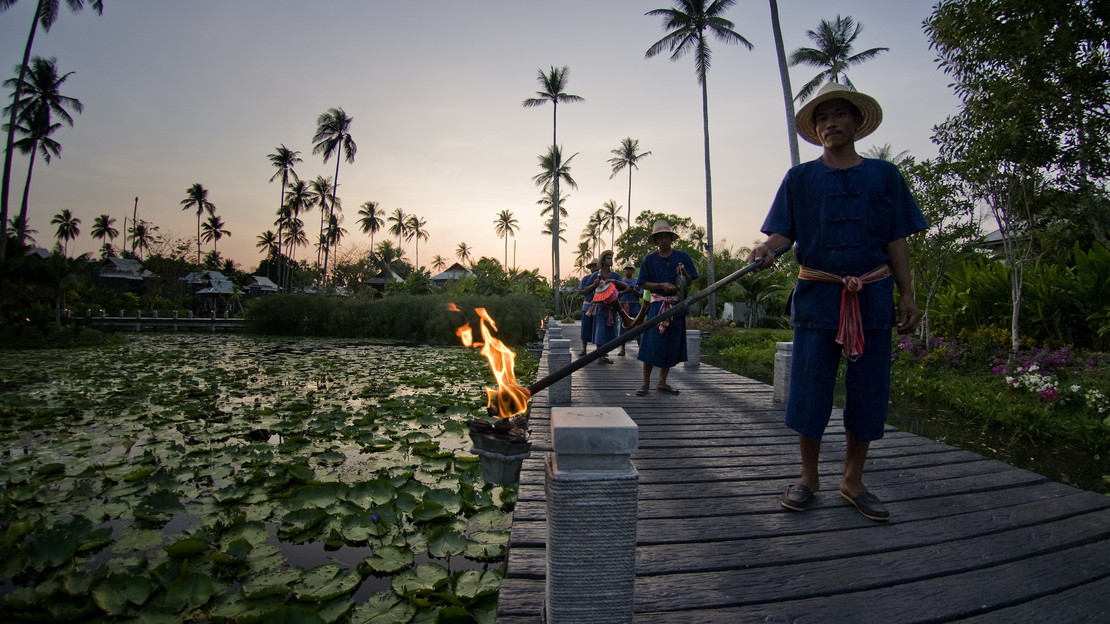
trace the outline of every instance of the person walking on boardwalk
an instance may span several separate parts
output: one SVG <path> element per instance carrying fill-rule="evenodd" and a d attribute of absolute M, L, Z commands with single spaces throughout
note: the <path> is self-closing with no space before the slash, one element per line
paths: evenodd
<path fill-rule="evenodd" d="M 599 255 L 599 267 L 593 282 L 594 288 L 587 297 L 592 298 L 592 303 L 583 315 L 592 317 L 593 333 L 591 340 L 597 346 L 604 345 L 617 337 L 622 320 L 616 307 L 621 292 L 629 288 L 620 278 L 619 274 L 612 270 L 613 264 L 613 251 L 605 250 Z M 598 364 L 612 364 L 613 360 L 606 355 L 598 360 Z"/>
<path fill-rule="evenodd" d="M 628 318 L 634 318 L 639 314 L 640 308 L 640 300 L 642 296 L 642 289 L 638 286 L 635 274 L 635 267 L 630 264 L 623 266 L 623 276 L 620 280 L 628 287 L 621 292 L 618 298 L 619 304 Z M 626 352 L 625 346 L 623 343 L 617 356 L 625 356 Z M 619 334 L 625 331 L 622 324 Z M 639 337 L 636 342 L 639 344 Z"/>
<path fill-rule="evenodd" d="M 586 265 L 587 273 L 580 282 L 579 288 L 579 292 L 583 297 L 583 301 L 581 309 L 580 337 L 582 344 L 582 356 L 586 355 L 588 345 L 593 339 L 593 316 L 588 316 L 587 313 L 591 304 L 597 275 L 598 263 L 596 260 L 590 260 Z"/>
<path fill-rule="evenodd" d="M 821 440 L 832 410 L 834 386 L 841 358 L 846 359 L 844 423 L 847 446 L 839 491 L 865 518 L 887 521 L 890 514 L 879 498 L 864 486 L 863 473 L 870 442 L 883 437 L 889 399 L 892 326 L 901 334 L 912 332 L 921 319 L 912 289 L 906 238 L 928 226 L 898 169 L 888 161 L 860 157 L 854 143 L 874 131 L 882 120 L 882 110 L 874 98 L 836 83 L 828 83 L 796 114 L 796 130 L 805 140 L 823 148 L 821 157 L 788 170 L 761 230 L 769 238 L 750 252 L 748 262 L 763 261 L 762 269 L 775 262 L 771 250 L 792 243 L 801 268 L 790 308 L 794 339 L 786 425 L 798 433 L 802 465 L 800 478 L 780 497 L 781 506 L 797 512 L 807 509 L 819 488 L 818 463 Z M 897 308 L 893 305 L 895 285 L 898 290 Z"/>
<path fill-rule="evenodd" d="M 677 237 L 665 220 L 657 220 L 647 241 L 659 249 L 647 255 L 642 262 L 637 282 L 646 291 L 651 291 L 651 298 L 646 316 L 650 319 L 664 312 L 680 301 L 685 294 L 685 289 L 698 275 L 692 259 L 687 253 L 672 247 Z M 637 397 L 646 395 L 650 386 L 653 367 L 661 368 L 656 388 L 661 393 L 677 395 L 680 391 L 668 385 L 667 380 L 670 369 L 677 364 L 687 360 L 685 313 L 679 313 L 644 333 L 637 358 L 643 362 L 643 377 L 641 386 L 636 392 Z"/>

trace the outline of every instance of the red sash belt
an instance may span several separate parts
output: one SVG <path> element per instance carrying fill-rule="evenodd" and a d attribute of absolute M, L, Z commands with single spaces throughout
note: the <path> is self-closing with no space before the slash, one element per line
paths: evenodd
<path fill-rule="evenodd" d="M 663 295 L 653 292 L 651 295 L 651 303 L 662 302 L 659 310 L 656 315 L 662 314 L 678 303 L 678 297 L 674 295 Z M 660 334 L 664 333 L 672 320 L 669 318 L 656 325 Z"/>
<path fill-rule="evenodd" d="M 855 361 L 862 355 L 865 343 L 858 294 L 864 285 L 879 281 L 891 275 L 889 266 L 885 264 L 861 276 L 842 276 L 802 266 L 799 273 L 799 279 L 827 282 L 843 283 L 838 331 L 835 341 L 843 346 L 843 353 L 850 361 Z"/>

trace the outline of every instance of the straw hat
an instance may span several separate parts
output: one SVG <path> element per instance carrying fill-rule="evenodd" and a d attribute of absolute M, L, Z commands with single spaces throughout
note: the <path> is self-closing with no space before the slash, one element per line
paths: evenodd
<path fill-rule="evenodd" d="M 586 269 L 592 267 L 596 268 L 600 265 L 598 265 L 598 261 L 595 259 L 590 259 L 585 265 Z"/>
<path fill-rule="evenodd" d="M 648 242 L 655 245 L 655 237 L 659 234 L 667 233 L 672 235 L 672 240 L 677 240 L 679 237 L 670 227 L 667 221 L 663 220 L 657 220 L 654 225 L 651 233 L 647 238 Z"/>
<path fill-rule="evenodd" d="M 798 134 L 808 142 L 820 146 L 822 144 L 815 127 L 814 112 L 818 105 L 829 100 L 842 99 L 851 103 L 859 110 L 863 118 L 853 140 L 858 140 L 872 133 L 880 124 L 882 120 L 882 109 L 874 98 L 838 83 L 827 83 L 818 91 L 816 95 L 797 112 L 795 119 L 795 127 Z"/>

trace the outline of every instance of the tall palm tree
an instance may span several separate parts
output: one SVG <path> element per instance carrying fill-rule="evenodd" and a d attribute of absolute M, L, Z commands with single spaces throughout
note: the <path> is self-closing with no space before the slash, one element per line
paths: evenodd
<path fill-rule="evenodd" d="M 230 237 L 232 233 L 226 229 L 226 225 L 221 217 L 213 213 L 209 217 L 202 225 L 202 237 L 205 242 L 213 242 L 213 252 L 218 254 L 217 245 L 218 241 L 225 236 Z"/>
<path fill-rule="evenodd" d="M 131 228 L 131 232 L 133 251 L 141 261 L 144 256 L 143 251 L 149 251 L 153 242 L 154 227 L 144 220 L 139 220 L 134 222 Z"/>
<path fill-rule="evenodd" d="M 588 262 L 592 258 L 590 242 L 584 240 L 579 242 L 575 255 L 574 268 L 580 271 L 584 271 Z"/>
<path fill-rule="evenodd" d="M 37 4 L 19 68 L 20 73 L 16 80 L 16 88 L 12 95 L 12 101 L 17 102 L 21 100 L 19 85 L 23 83 L 26 70 L 30 62 L 33 45 L 37 30 L 40 25 L 48 32 L 59 16 L 60 0 L 37 0 Z M 7 240 L 7 227 L 9 216 L 9 205 L 8 201 L 17 122 L 18 108 L 12 107 L 9 114 L 2 179 L 0 183 L 0 241 Z M 85 7 L 85 0 L 66 0 L 66 4 L 72 12 L 79 12 Z M 103 10 L 102 0 L 89 0 L 88 5 L 100 15 Z M 0 13 L 14 5 L 19 0 L 0 0 Z M 0 262 L 4 259 L 6 252 L 6 245 L 0 245 Z M 21 221 L 26 225 L 26 218 Z"/>
<path fill-rule="evenodd" d="M 325 165 L 331 156 L 336 156 L 336 169 L 330 210 L 334 211 L 339 178 L 340 155 L 344 156 L 348 163 L 353 163 L 357 150 L 357 146 L 350 134 L 350 129 L 353 119 L 346 114 L 342 108 L 331 108 L 326 112 L 320 115 L 317 120 L 317 130 L 312 140 L 315 144 L 313 150 L 314 154 L 322 154 Z M 327 276 L 328 264 L 328 255 L 325 249 L 323 272 Z"/>
<path fill-rule="evenodd" d="M 183 210 L 195 209 L 197 218 L 197 265 L 201 265 L 201 217 L 206 210 L 210 215 L 215 213 L 216 207 L 213 203 L 208 200 L 208 190 L 203 187 L 200 183 L 195 183 L 188 188 L 186 198 L 180 202 Z"/>
<path fill-rule="evenodd" d="M 406 223 L 407 229 L 406 240 L 415 240 L 416 244 L 415 249 L 415 260 L 414 267 L 419 269 L 419 244 L 421 240 L 428 240 L 429 234 L 425 227 L 427 223 L 426 220 L 415 215 L 410 215 Z"/>
<path fill-rule="evenodd" d="M 734 24 L 722 16 L 725 11 L 735 4 L 735 0 L 674 0 L 674 8 L 649 10 L 646 15 L 663 17 L 664 29 L 671 31 L 647 50 L 645 57 L 650 58 L 668 49 L 671 53 L 670 60 L 677 60 L 690 51 L 694 54 L 697 79 L 701 88 L 703 120 L 704 154 L 706 186 L 706 220 L 707 236 L 709 241 L 707 267 L 707 285 L 715 283 L 715 266 L 713 249 L 712 198 L 707 82 L 707 76 L 711 62 L 711 51 L 707 42 L 707 33 L 727 44 L 740 44 L 751 50 L 752 44 L 733 30 Z M 716 302 L 714 293 L 710 295 L 708 309 L 712 319 L 716 319 Z"/>
<path fill-rule="evenodd" d="M 447 267 L 447 260 L 440 255 L 437 254 L 433 256 L 432 263 L 432 268 L 437 271 L 440 272 L 444 271 Z"/>
<path fill-rule="evenodd" d="M 465 264 L 470 264 L 472 257 L 472 248 L 464 242 L 460 242 L 456 249 L 455 254 L 458 259 Z"/>
<path fill-rule="evenodd" d="M 623 138 L 619 147 L 609 152 L 615 156 L 607 161 L 611 166 L 610 180 L 627 167 L 629 176 L 628 182 L 627 217 L 625 223 L 632 223 L 631 210 L 632 170 L 638 168 L 638 161 L 652 154 L 650 151 L 639 152 L 639 141 L 630 137 Z"/>
<path fill-rule="evenodd" d="M 408 238 L 408 215 L 400 208 L 395 208 L 393 212 L 385 220 L 391 224 L 388 229 L 389 233 L 397 237 L 398 241 L 397 249 L 402 249 L 402 238 Z"/>
<path fill-rule="evenodd" d="M 370 201 L 366 201 L 361 207 L 358 212 L 360 216 L 358 223 L 362 232 L 371 236 L 371 244 L 370 248 L 374 249 L 374 236 L 383 226 L 382 211 L 380 210 L 378 202 Z"/>
<path fill-rule="evenodd" d="M 279 197 L 279 213 L 285 203 L 285 195 L 288 184 L 288 180 L 290 176 L 299 181 L 300 179 L 294 168 L 296 165 L 304 161 L 299 157 L 300 151 L 291 150 L 282 144 L 279 147 L 275 148 L 275 152 L 267 156 L 272 165 L 278 170 L 270 179 L 270 183 L 279 177 L 281 178 L 281 187 Z"/>
<path fill-rule="evenodd" d="M 861 155 L 870 158 L 885 160 L 897 165 L 901 166 L 904 161 L 910 156 L 910 152 L 905 150 L 895 153 L 893 147 L 888 143 L 881 146 L 873 146 Z"/>
<path fill-rule="evenodd" d="M 300 224 L 300 229 L 303 230 L 303 222 L 300 218 L 301 213 L 310 210 L 319 199 L 311 184 L 302 179 L 297 178 L 289 187 L 285 194 L 283 206 L 279 209 L 278 218 L 274 225 L 277 226 L 278 244 L 279 251 L 288 247 L 289 251 L 285 254 L 291 257 L 294 247 L 293 243 L 284 240 L 286 233 L 292 231 L 291 224 L 294 220 Z M 287 274 L 290 269 L 284 261 L 279 276 L 279 285 L 284 286 L 289 276 Z"/>
<path fill-rule="evenodd" d="M 326 178 L 321 175 L 319 175 L 309 183 L 320 212 L 318 238 L 321 241 L 325 236 L 325 229 L 330 218 L 332 200 L 334 195 L 334 189 L 331 178 Z M 317 267 L 323 267 L 323 245 L 318 245 Z M 308 205 L 305 210 L 310 210 L 313 205 Z"/>
<path fill-rule="evenodd" d="M 769 0 L 770 6 L 770 13 L 780 75 L 780 81 L 783 93 L 788 135 L 788 141 L 792 166 L 800 165 L 800 156 L 798 140 L 794 119 L 795 115 L 794 102 L 781 28 L 777 0 Z"/>
<path fill-rule="evenodd" d="M 544 233 L 558 232 L 558 237 L 552 236 L 553 240 L 552 256 L 553 280 L 555 287 L 555 307 L 557 314 L 561 306 L 558 283 L 559 243 L 564 241 L 562 234 L 566 229 L 565 224 L 560 218 L 566 214 L 563 205 L 564 197 L 558 191 L 559 181 L 566 182 L 571 188 L 578 189 L 577 184 L 570 175 L 570 163 L 577 153 L 564 160 L 561 155 L 561 146 L 552 145 L 546 154 L 539 156 L 539 166 L 542 172 L 531 179 L 537 186 L 541 186 L 544 193 L 548 195 L 547 209 L 541 211 L 541 215 L 551 212 L 550 223 Z M 559 206 L 559 210 L 551 211 L 551 205 Z"/>
<path fill-rule="evenodd" d="M 292 218 L 286 222 L 284 235 L 289 249 L 288 255 L 291 262 L 295 261 L 296 248 L 307 245 L 309 241 L 305 231 L 303 221 L 298 218 Z"/>
<path fill-rule="evenodd" d="M 375 265 L 380 271 L 386 271 L 393 270 L 395 264 L 401 262 L 404 257 L 403 250 L 399 247 L 394 247 L 391 242 L 387 240 L 383 240 L 374 248 L 373 257 Z"/>
<path fill-rule="evenodd" d="M 524 107 L 537 107 L 551 101 L 553 110 L 553 138 L 549 152 L 554 159 L 552 170 L 559 170 L 561 166 L 557 137 L 557 107 L 560 102 L 580 102 L 585 100 L 581 96 L 564 93 L 569 77 L 569 67 L 556 68 L 552 65 L 546 74 L 542 69 L 538 70 L 537 79 L 543 90 L 536 92 L 537 97 L 529 98 L 523 101 Z M 555 296 L 554 306 L 556 315 L 561 313 L 559 278 L 559 238 L 552 237 L 553 285 Z M 551 197 L 560 198 L 560 179 L 556 175 L 552 181 Z M 557 210 L 552 217 L 554 231 L 561 231 L 559 214 Z"/>
<path fill-rule="evenodd" d="M 20 212 L 21 222 L 25 224 L 28 220 L 28 207 L 29 191 L 37 151 L 46 163 L 50 164 L 52 156 L 60 156 L 61 146 L 50 137 L 62 125 L 53 121 L 55 115 L 71 126 L 75 122 L 68 109 L 80 114 L 84 110 L 80 100 L 60 94 L 60 88 L 74 72 L 59 75 L 54 58 L 33 57 L 31 66 L 20 72 L 24 76 L 22 84 L 16 86 L 17 77 L 4 82 L 5 86 L 14 87 L 21 93 L 20 98 L 6 108 L 18 110 L 17 132 L 25 136 L 14 144 L 22 154 L 30 154 L 30 159 Z M 23 233 L 19 232 L 19 239 L 23 241 Z"/>
<path fill-rule="evenodd" d="M 106 256 L 110 253 L 114 253 L 112 243 L 119 234 L 119 231 L 113 227 L 116 220 L 108 214 L 102 214 L 95 218 L 90 233 L 95 239 L 101 241 L 103 250 Z"/>
<path fill-rule="evenodd" d="M 600 254 L 601 229 L 599 212 L 595 211 L 590 217 L 583 229 L 580 235 L 580 240 L 588 243 L 593 256 L 596 257 Z"/>
<path fill-rule="evenodd" d="M 332 250 L 333 253 L 337 253 L 340 242 L 348 232 L 341 224 L 343 220 L 343 216 L 341 212 L 333 212 L 329 217 L 328 223 L 324 233 L 322 241 L 326 248 Z"/>
<path fill-rule="evenodd" d="M 620 207 L 615 200 L 611 199 L 603 203 L 599 213 L 601 230 L 610 232 L 611 236 L 609 249 L 613 249 L 615 242 L 615 232 L 623 226 L 626 222 L 624 217 L 619 214 Z"/>
<path fill-rule="evenodd" d="M 80 233 L 79 227 L 81 220 L 73 215 L 69 209 L 64 209 L 52 218 L 51 225 L 57 225 L 56 236 L 57 240 L 63 244 L 63 256 L 68 256 L 68 242 L 77 238 Z"/>
<path fill-rule="evenodd" d="M 835 21 L 821 20 L 816 30 L 810 30 L 805 34 L 816 44 L 816 48 L 799 47 L 790 54 L 790 66 L 803 64 L 821 68 L 821 72 L 803 86 L 795 98 L 796 102 L 804 100 L 825 82 L 831 82 L 843 84 L 851 89 L 855 89 L 847 74 L 847 69 L 872 59 L 882 52 L 889 51 L 886 47 L 874 48 L 852 55 L 854 42 L 862 30 L 862 24 L 856 23 L 851 16 L 838 16 Z"/>
<path fill-rule="evenodd" d="M 496 236 L 503 238 L 505 242 L 505 263 L 503 266 L 508 267 L 507 256 L 507 242 L 509 236 L 515 236 L 515 232 L 519 230 L 519 225 L 512 212 L 507 209 L 503 209 L 494 221 Z"/>

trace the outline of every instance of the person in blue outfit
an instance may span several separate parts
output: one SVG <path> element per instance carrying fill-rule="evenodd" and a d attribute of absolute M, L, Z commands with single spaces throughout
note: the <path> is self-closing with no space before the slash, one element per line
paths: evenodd
<path fill-rule="evenodd" d="M 617 291 L 617 296 L 619 301 L 619 293 L 629 287 L 620 279 L 619 274 L 612 270 L 614 257 L 613 252 L 605 249 L 599 256 L 599 266 L 593 282 L 593 302 L 585 314 L 592 317 L 593 332 L 592 341 L 597 346 L 603 345 L 617 337 L 622 320 L 616 308 L 612 305 L 606 305 L 598 299 L 598 291 L 612 284 Z M 600 364 L 612 364 L 613 360 L 604 354 L 596 363 Z"/>
<path fill-rule="evenodd" d="M 640 310 L 640 301 L 642 294 L 642 289 L 639 288 L 635 274 L 635 267 L 630 264 L 623 267 L 623 276 L 621 280 L 625 285 L 626 289 L 620 293 L 618 300 L 619 304 L 627 317 L 631 318 L 635 318 L 638 314 Z M 617 356 L 625 356 L 627 352 L 623 343 Z M 619 333 L 624 334 L 624 330 L 622 325 Z"/>
<path fill-rule="evenodd" d="M 637 282 L 646 291 L 651 291 L 651 299 L 645 316 L 650 319 L 664 312 L 679 302 L 679 297 L 683 294 L 679 284 L 681 278 L 683 284 L 687 285 L 698 277 L 693 261 L 687 253 L 673 248 L 673 244 L 677 237 L 665 220 L 657 220 L 647 241 L 659 249 L 647 255 L 642 262 Z M 687 360 L 685 313 L 676 315 L 643 333 L 638 359 L 643 362 L 643 373 L 642 384 L 636 392 L 637 397 L 646 395 L 650 386 L 653 367 L 660 369 L 656 390 L 663 393 L 677 395 L 680 391 L 668 385 L 667 380 L 670 369 L 677 364 Z"/>
<path fill-rule="evenodd" d="M 748 262 L 763 261 L 763 269 L 775 262 L 770 250 L 792 243 L 801 268 L 790 306 L 794 337 L 786 425 L 799 434 L 802 474 L 780 499 L 781 506 L 794 511 L 805 511 L 819 490 L 818 463 L 821 440 L 832 410 L 834 386 L 841 359 L 845 360 L 846 399 L 843 414 L 847 446 L 839 493 L 869 520 L 884 521 L 891 515 L 879 498 L 864 485 L 863 473 L 870 442 L 883 437 L 889 399 L 892 326 L 901 334 L 910 333 L 921 320 L 911 285 L 907 237 L 928 226 L 897 167 L 887 161 L 860 157 L 854 142 L 876 130 L 882 119 L 881 107 L 872 97 L 830 82 L 796 114 L 795 126 L 804 139 L 823 148 L 821 158 L 789 169 L 761 230 L 769 238 L 750 252 Z"/>
<path fill-rule="evenodd" d="M 583 296 L 583 301 L 581 309 L 580 337 L 582 344 L 582 356 L 586 355 L 588 344 L 593 340 L 593 316 L 587 316 L 587 312 L 592 302 L 592 295 L 594 291 L 597 270 L 598 264 L 596 260 L 590 260 L 586 265 L 587 273 L 582 279 L 579 285 L 579 294 Z"/>

